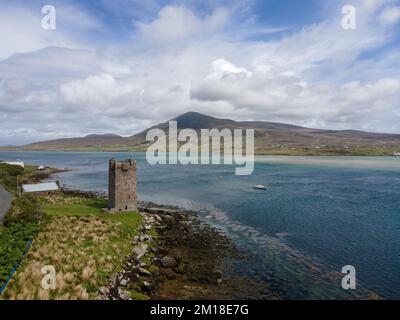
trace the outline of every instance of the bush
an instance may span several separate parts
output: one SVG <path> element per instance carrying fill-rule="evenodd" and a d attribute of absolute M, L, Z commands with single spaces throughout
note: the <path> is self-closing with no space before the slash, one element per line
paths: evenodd
<path fill-rule="evenodd" d="M 25 194 L 20 197 L 15 199 L 12 204 L 11 209 L 7 213 L 4 218 L 4 224 L 6 227 L 14 223 L 38 223 L 43 215 L 40 203 L 35 196 L 29 194 Z"/>
<path fill-rule="evenodd" d="M 29 241 L 32 240 L 38 230 L 39 226 L 37 223 L 14 223 L 5 228 L 0 228 L 0 286 L 2 286 L 10 274 L 11 274 L 12 270 L 21 259 L 26 251 Z"/>
<path fill-rule="evenodd" d="M 4 174 L 4 175 L 7 174 L 10 176 L 24 175 L 24 168 L 20 166 L 12 165 L 11 165 L 0 163 L 0 172 Z"/>
<path fill-rule="evenodd" d="M 24 168 L 23 168 L 19 166 L 11 165 L 0 163 L 0 184 L 4 185 L 7 188 L 11 190 L 15 190 L 17 186 L 17 180 L 18 176 L 22 177 L 23 176 L 25 171 Z"/>

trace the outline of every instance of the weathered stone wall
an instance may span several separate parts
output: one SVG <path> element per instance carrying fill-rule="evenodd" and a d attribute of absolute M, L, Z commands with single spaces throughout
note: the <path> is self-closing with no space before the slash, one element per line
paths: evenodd
<path fill-rule="evenodd" d="M 112 211 L 120 212 L 127 211 L 137 211 L 137 189 L 136 166 L 136 162 L 130 159 L 121 162 L 111 159 L 109 163 L 109 209 Z"/>

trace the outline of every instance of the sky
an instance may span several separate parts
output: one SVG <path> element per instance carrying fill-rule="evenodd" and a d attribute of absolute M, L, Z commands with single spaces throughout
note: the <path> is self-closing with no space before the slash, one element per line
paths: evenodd
<path fill-rule="evenodd" d="M 128 136 L 189 111 L 238 120 L 264 120 L 337 130 L 354 129 L 375 132 L 400 133 L 400 0 L 202 0 L 162 0 L 66 0 L 62 1 L 14 0 L 0 2 L 0 145 L 16 145 L 51 139 L 109 133 Z M 46 30 L 42 27 L 42 8 L 50 4 L 56 9 L 56 29 Z M 356 29 L 343 29 L 343 5 L 352 5 L 356 10 Z"/>

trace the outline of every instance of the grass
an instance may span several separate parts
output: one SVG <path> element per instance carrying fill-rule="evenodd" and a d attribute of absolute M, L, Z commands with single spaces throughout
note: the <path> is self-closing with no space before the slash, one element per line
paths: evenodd
<path fill-rule="evenodd" d="M 5 292 L 3 298 L 28 300 L 35 299 L 60 299 L 64 300 L 73 299 L 99 299 L 98 289 L 102 286 L 106 286 L 111 276 L 121 270 L 132 250 L 133 245 L 132 240 L 142 222 L 142 217 L 136 213 L 101 214 L 101 209 L 106 205 L 103 199 L 91 199 L 75 196 L 58 195 L 43 199 L 43 206 L 47 221 L 33 242 L 32 247 L 25 261 L 10 283 Z M 56 289 L 48 291 L 41 287 L 42 277 L 41 268 L 47 265 L 53 265 L 57 273 L 56 280 Z M 132 294 L 140 295 L 139 291 Z"/>
<path fill-rule="evenodd" d="M 69 216 L 82 217 L 89 216 L 98 215 L 102 208 L 106 207 L 106 205 L 102 205 L 100 201 L 88 201 L 84 203 L 79 203 L 63 204 L 57 205 L 45 203 L 44 206 L 44 210 L 48 215 L 53 216 Z"/>

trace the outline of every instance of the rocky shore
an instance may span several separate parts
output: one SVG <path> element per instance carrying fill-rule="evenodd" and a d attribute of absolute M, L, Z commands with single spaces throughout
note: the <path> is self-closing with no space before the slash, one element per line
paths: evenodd
<path fill-rule="evenodd" d="M 109 300 L 157 299 L 165 300 L 174 299 L 269 299 L 278 298 L 269 291 L 268 286 L 262 279 L 246 277 L 238 274 L 232 267 L 233 261 L 247 259 L 246 255 L 239 251 L 229 237 L 217 229 L 199 219 L 196 212 L 173 206 L 162 205 L 146 202 L 139 202 L 139 210 L 144 222 L 137 235 L 132 240 L 133 247 L 131 255 L 127 259 L 125 267 L 115 275 L 111 275 L 107 286 L 99 288 L 100 299 Z M 105 198 L 105 194 L 75 190 L 63 190 L 67 194 L 89 198 Z"/>
<path fill-rule="evenodd" d="M 144 222 L 137 236 L 132 239 L 133 249 L 131 255 L 127 258 L 125 267 L 118 273 L 110 276 L 108 285 L 99 288 L 100 299 L 110 300 L 157 299 L 274 299 L 279 298 L 270 292 L 268 285 L 261 279 L 241 275 L 236 272 L 233 267 L 235 261 L 247 259 L 246 255 L 240 252 L 228 236 L 210 225 L 199 219 L 196 212 L 177 207 L 145 202 L 139 202 L 139 212 Z M 106 199 L 106 194 L 99 192 L 88 192 L 63 188 L 62 193 L 88 198 L 101 198 Z M 35 178 L 46 179 L 51 175 L 64 170 L 51 169 L 51 171 L 43 173 Z"/>
<path fill-rule="evenodd" d="M 129 258 L 124 269 L 112 278 L 108 287 L 99 288 L 103 299 L 132 299 L 129 294 L 129 288 L 142 293 L 153 299 L 247 299 L 272 298 L 265 283 L 261 282 L 257 279 L 251 279 L 239 276 L 230 268 L 226 260 L 246 259 L 235 247 L 229 238 L 216 229 L 198 219 L 196 212 L 185 210 L 181 208 L 141 202 L 139 211 L 144 218 L 144 224 L 140 231 L 140 234 L 133 239 L 134 247 L 132 254 Z"/>
<path fill-rule="evenodd" d="M 25 183 L 39 183 L 47 179 L 51 176 L 60 173 L 72 171 L 71 169 L 67 168 L 53 168 L 49 167 L 45 169 L 38 171 L 24 180 Z"/>

